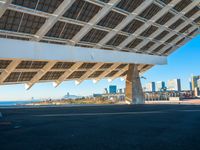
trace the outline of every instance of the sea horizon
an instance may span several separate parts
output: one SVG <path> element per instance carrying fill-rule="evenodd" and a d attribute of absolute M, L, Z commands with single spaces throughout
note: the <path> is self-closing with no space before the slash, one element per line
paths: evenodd
<path fill-rule="evenodd" d="M 23 105 L 28 104 L 34 102 L 42 101 L 43 100 L 36 99 L 34 100 L 0 100 L 0 106 L 8 106 Z"/>

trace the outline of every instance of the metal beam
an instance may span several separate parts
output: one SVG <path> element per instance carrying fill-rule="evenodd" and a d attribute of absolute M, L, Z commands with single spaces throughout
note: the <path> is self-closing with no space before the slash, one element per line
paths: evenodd
<path fill-rule="evenodd" d="M 195 5 L 198 5 L 196 4 L 200 2 L 194 1 L 191 3 L 185 8 L 181 11 L 182 12 L 176 15 L 166 23 L 165 24 L 166 27 L 168 27 L 179 19 L 186 13 L 192 9 Z M 190 17 L 189 20 L 191 20 Z"/>
<path fill-rule="evenodd" d="M 181 40 L 180 39 L 185 37 L 186 38 L 187 38 L 187 34 L 184 36 L 180 36 L 173 40 L 172 43 L 162 48 L 157 54 L 161 54 L 165 52 L 166 50 L 172 46 L 176 47 L 175 43 L 179 41 L 177 40 Z M 167 40 L 174 35 L 171 33 L 170 33 L 164 38 Z M 189 29 L 188 32 L 189 33 L 193 31 L 193 30 L 197 28 L 195 27 L 193 27 Z M 175 50 L 177 48 L 173 48 L 173 50 L 170 50 L 171 52 Z M 153 51 L 153 49 L 151 49 L 150 48 L 149 53 Z M 184 42 L 182 43 L 184 43 L 188 42 L 186 41 Z"/>
<path fill-rule="evenodd" d="M 30 41 L 23 41 L 19 40 L 7 39 L 0 38 L 0 42 L 1 48 L 5 51 L 0 51 L 0 58 L 5 59 L 9 58 L 12 59 L 17 59 L 38 60 L 56 61 L 79 62 L 95 62 L 122 63 L 126 63 L 147 64 L 157 64 L 161 65 L 167 63 L 167 58 L 164 56 L 149 55 L 130 52 L 124 52 L 104 50 L 91 48 L 87 48 L 71 46 L 54 44 Z"/>
<path fill-rule="evenodd" d="M 197 2 L 193 2 L 183 10 L 182 14 L 179 14 L 174 17 L 168 21 L 165 25 L 165 26 L 169 26 L 168 27 L 181 17 L 190 10 L 197 4 Z M 170 32 L 169 34 L 162 38 L 164 38 L 167 40 L 168 39 L 177 33 L 179 33 L 179 31 L 190 23 L 192 23 L 193 20 L 191 19 L 189 21 L 185 22 L 177 27 L 174 31 L 175 31 L 175 34 L 174 32 Z M 147 53 L 151 53 L 153 50 L 159 46 L 161 45 L 158 43 L 157 43 L 151 47 L 147 52 Z M 180 36 L 179 34 L 179 36 L 176 41 L 177 41 L 182 38 L 188 36 L 186 35 L 181 34 Z M 170 43 L 170 46 L 175 44 L 177 42 L 172 42 L 174 43 Z M 195 15 L 193 15 L 195 18 L 192 19 L 196 19 L 197 18 L 197 16 Z M 154 38 L 154 35 L 149 36 L 152 38 Z M 166 41 L 163 41 L 163 45 L 164 43 Z M 157 32 L 154 33 L 157 35 Z M 174 2 L 177 3 L 177 1 Z M 163 50 L 165 48 L 164 46 Z M 174 3 L 173 6 L 175 5 Z"/>
<path fill-rule="evenodd" d="M 24 7 L 11 4 L 10 5 L 8 9 L 16 11 L 33 15 L 35 15 L 43 17 L 48 18 L 54 14 L 52 14 L 48 13 L 39 11 L 32 9 Z M 58 20 L 60 21 L 68 23 L 71 23 L 79 25 L 84 26 L 86 23 L 73 19 L 65 18 L 67 17 L 62 17 Z M 69 42 L 71 44 L 73 44 L 69 41 L 63 40 L 50 37 L 42 38 L 45 39 L 47 41 L 60 42 L 65 44 Z M 161 28 L 170 32 L 172 32 L 175 34 L 183 35 L 180 33 L 175 32 L 177 31 L 173 31 L 164 26 L 160 26 L 154 23 L 152 24 L 159 27 L 159 28 L 158 32 L 155 33 L 161 32 L 160 31 L 160 27 Z M 93 3 L 96 5 L 99 5 L 100 7 L 104 7 L 105 4 L 100 3 L 96 1 L 91 0 L 87 0 L 88 2 Z M 7 33 L 9 32 L 3 33 L 0 32 L 0 34 L 6 35 L 19 36 L 19 33 L 15 32 L 10 32 L 10 34 Z M 169 3 L 166 7 L 169 5 L 169 7 L 173 6 L 181 0 L 174 0 L 176 1 L 171 1 L 170 6 Z M 187 19 L 185 18 L 181 15 L 181 19 L 182 18 L 187 21 L 193 21 L 194 19 L 192 15 L 192 17 Z M 123 11 L 114 7 L 113 10 L 119 13 L 124 13 Z M 101 28 L 101 30 L 105 31 L 114 32 L 108 28 Z M 183 12 L 179 12 L 181 13 L 176 12 L 175 14 L 182 14 L 186 12 L 186 11 L 184 8 Z M 100 29 L 100 27 L 95 25 L 94 28 L 99 29 Z M 145 37 L 145 39 L 147 39 L 151 40 L 151 38 L 149 37 Z M 124 35 L 129 36 L 129 34 L 127 33 L 123 33 Z M 144 39 L 144 38 L 137 35 L 134 35 L 140 38 Z M 138 20 L 143 21 L 145 21 L 140 18 L 137 18 Z M 86 45 L 92 44 L 90 43 L 83 43 Z M 158 2 L 154 2 L 155 4 L 160 5 Z M 197 18 L 199 16 L 197 12 L 196 14 Z M 32 36 L 31 34 L 29 38 L 32 38 Z M 174 13 L 171 9 L 170 12 Z M 133 51 L 139 51 L 137 50 L 133 49 L 135 50 Z M 162 9 L 161 11 L 158 13 L 161 13 Z M 193 24 L 194 25 L 195 25 L 194 21 Z M 153 32 L 152 36 L 154 34 Z M 191 4 L 190 7 L 192 6 Z M 165 9 L 164 7 L 163 9 Z M 130 14 L 129 12 L 128 14 Z M 125 13 L 124 15 L 126 15 Z"/>
<path fill-rule="evenodd" d="M 0 3 L 0 19 L 1 17 L 9 6 L 11 4 L 12 0 L 1 0 Z"/>
<path fill-rule="evenodd" d="M 101 76 L 99 76 L 92 81 L 95 83 L 96 83 L 103 78 L 104 78 L 111 72 L 117 68 L 120 64 L 118 63 L 114 64 L 109 68 L 110 69 L 105 71 L 101 74 L 99 75 Z"/>
<path fill-rule="evenodd" d="M 128 70 L 128 65 L 126 66 L 120 70 L 114 75 L 110 78 L 108 79 L 111 81 L 112 81 L 118 77 L 120 77 L 120 75 L 124 72 Z"/>
<path fill-rule="evenodd" d="M 99 69 L 104 63 L 98 63 L 96 64 L 83 75 L 77 80 L 76 79 L 76 84 L 79 84 L 89 77 L 89 76 Z"/>
<path fill-rule="evenodd" d="M 53 86 L 56 87 L 58 86 L 64 81 L 75 71 L 84 63 L 78 62 L 74 64 L 70 69 L 66 70 L 64 74 L 59 77 L 59 79 L 57 79 L 57 80 L 53 82 Z"/>
<path fill-rule="evenodd" d="M 161 12 L 159 12 L 149 20 L 143 25 L 138 29 L 130 36 L 125 40 L 117 47 L 120 49 L 122 49 L 127 45 L 136 37 L 139 35 L 149 27 L 158 19 L 165 13 L 171 9 L 174 5 L 180 1 L 181 0 L 174 0 L 172 1 L 164 8 L 159 11 Z M 139 49 L 138 50 L 139 52 Z"/>
<path fill-rule="evenodd" d="M 91 20 L 76 34 L 71 41 L 72 41 L 74 45 L 80 41 L 94 26 L 95 25 L 105 16 L 110 12 L 112 8 L 118 4 L 120 0 L 110 0 L 109 2 L 105 4 L 105 5 Z"/>
<path fill-rule="evenodd" d="M 25 89 L 27 90 L 31 88 L 35 83 L 39 81 L 42 76 L 44 75 L 55 65 L 56 61 L 51 61 L 49 62 L 38 72 L 37 73 L 32 79 L 25 84 Z"/>
<path fill-rule="evenodd" d="M 141 76 L 144 72 L 153 67 L 153 65 L 150 65 L 145 68 L 141 70 L 140 69 L 140 74 Z"/>
<path fill-rule="evenodd" d="M 7 67 L 4 71 L 3 69 L 3 71 L 0 75 L 0 84 L 2 84 L 10 74 L 11 72 L 15 70 L 15 69 L 21 61 L 22 60 L 13 60 Z"/>
<path fill-rule="evenodd" d="M 153 1 L 154 0 L 147 0 L 149 1 L 144 1 L 138 8 L 131 13 L 119 24 L 115 27 L 116 28 L 112 30 L 94 47 L 98 48 L 101 47 L 105 44 L 111 39 L 120 31 L 134 19 L 137 15 L 138 14 L 141 12 L 150 5 Z"/>
<path fill-rule="evenodd" d="M 54 25 L 70 7 L 75 1 L 76 0 L 64 0 L 54 12 L 53 15 L 50 16 L 45 22 L 42 26 L 37 32 L 34 36 L 35 37 L 31 39 L 33 40 L 40 41 L 43 37 Z"/>

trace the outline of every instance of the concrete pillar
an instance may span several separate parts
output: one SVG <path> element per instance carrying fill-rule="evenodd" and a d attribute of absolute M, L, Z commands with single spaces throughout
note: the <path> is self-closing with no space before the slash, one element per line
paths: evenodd
<path fill-rule="evenodd" d="M 144 104 L 145 100 L 143 91 L 139 75 L 138 69 L 136 64 L 129 64 L 129 68 L 127 73 L 126 84 L 126 90 L 125 92 L 126 96 L 126 100 L 133 104 Z"/>

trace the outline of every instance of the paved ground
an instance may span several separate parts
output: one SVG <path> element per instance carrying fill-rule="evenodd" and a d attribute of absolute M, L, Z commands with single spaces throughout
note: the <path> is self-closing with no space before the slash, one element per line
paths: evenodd
<path fill-rule="evenodd" d="M 2 113 L 3 117 L 0 121 L 0 150 L 69 150 L 200 150 L 200 106 L 184 105 L 143 105 L 131 106 L 125 105 L 127 106 L 104 106 L 82 107 L 38 108 L 14 109 L 0 109 Z"/>

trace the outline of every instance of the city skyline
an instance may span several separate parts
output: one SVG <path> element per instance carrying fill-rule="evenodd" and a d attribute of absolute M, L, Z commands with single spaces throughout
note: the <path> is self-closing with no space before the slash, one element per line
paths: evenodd
<path fill-rule="evenodd" d="M 143 85 L 143 87 L 144 91 L 149 92 L 156 92 L 165 90 L 168 91 L 179 91 L 177 92 L 184 91 L 180 88 L 182 87 L 181 84 L 181 80 L 179 79 L 171 79 L 166 82 L 164 81 L 156 81 L 150 82 L 145 85 Z"/>
<path fill-rule="evenodd" d="M 119 78 L 111 82 L 104 79 L 95 84 L 90 80 L 85 81 L 79 85 L 75 85 L 74 81 L 66 81 L 56 88 L 53 87 L 52 83 L 39 83 L 34 85 L 33 88 L 28 91 L 25 90 L 24 85 L 5 85 L 0 86 L 0 91 L 1 93 L 0 100 L 22 100 L 31 99 L 31 97 L 38 98 L 60 98 L 68 92 L 74 95 L 84 95 L 82 96 L 92 95 L 92 93 L 97 93 L 102 92 L 104 88 L 109 86 L 111 84 L 117 85 L 120 88 L 124 88 L 126 83 Z M 199 43 L 200 39 L 200 34 L 186 44 L 181 47 L 171 55 L 168 58 L 168 65 L 155 66 L 142 75 L 148 79 L 142 79 L 142 83 L 143 85 L 151 81 L 166 81 L 170 79 L 176 78 L 180 78 L 182 82 L 182 89 L 189 89 L 189 79 L 193 73 L 193 75 L 199 75 L 200 71 L 197 66 L 200 65 L 199 59 L 200 53 L 199 49 L 200 45 Z"/>

